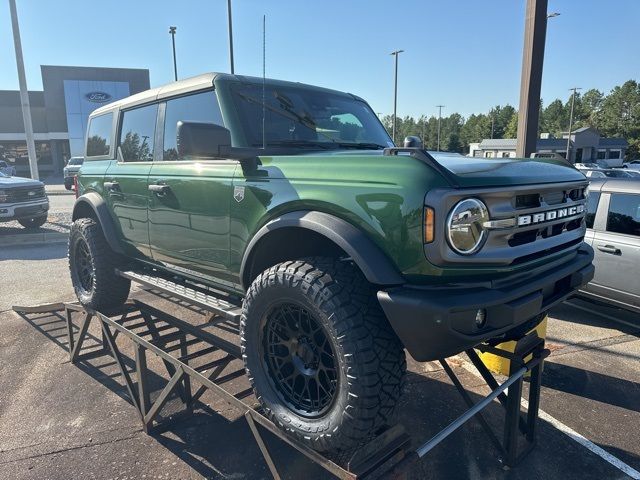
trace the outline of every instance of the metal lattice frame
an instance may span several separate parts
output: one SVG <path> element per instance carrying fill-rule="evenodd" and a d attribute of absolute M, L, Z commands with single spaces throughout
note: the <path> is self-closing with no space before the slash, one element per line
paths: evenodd
<path fill-rule="evenodd" d="M 269 420 L 242 400 L 253 392 L 249 389 L 233 394 L 223 388 L 223 384 L 245 374 L 244 367 L 221 376 L 224 370 L 233 360 L 241 358 L 240 349 L 234 344 L 197 328 L 192 325 L 141 302 L 135 301 L 114 319 L 99 312 L 89 311 L 78 305 L 66 304 L 65 311 L 69 341 L 70 362 L 75 363 L 86 358 L 93 358 L 99 353 L 112 355 L 122 376 L 131 402 L 137 408 L 145 433 L 150 433 L 155 429 L 159 413 L 173 393 L 177 393 L 184 404 L 186 412 L 192 412 L 194 403 L 208 390 L 242 411 L 273 477 L 279 479 L 279 474 L 258 427 L 267 430 L 340 479 L 356 480 L 386 464 L 396 463 L 402 459 L 409 439 L 401 426 L 391 428 L 356 454 L 348 469 L 344 468 L 285 434 Z M 149 370 L 147 363 L 148 351 L 160 357 L 170 378 L 155 400 L 151 402 L 148 384 Z M 84 340 L 88 336 L 89 326 L 94 321 L 99 323 L 102 337 L 102 346 L 99 352 L 80 354 Z M 116 338 L 121 335 L 132 341 L 135 351 L 135 382 L 125 364 L 125 359 L 116 342 Z M 227 354 L 195 369 L 188 362 L 215 351 L 221 351 Z M 155 323 L 159 319 L 179 329 L 175 332 L 163 335 Z M 144 326 L 147 330 L 142 334 L 134 333 L 126 323 L 140 320 L 136 328 Z M 195 352 L 188 353 L 188 347 L 199 344 L 204 347 Z M 179 351 L 180 357 L 173 357 L 168 350 Z M 74 316 L 81 318 L 77 325 L 73 321 Z M 366 463 L 366 472 L 357 469 Z M 192 383 L 200 384 L 194 393 Z M 167 348 L 167 343 L 179 342 Z M 142 337 L 151 335 L 152 341 Z M 373 445 L 378 448 L 371 451 Z"/>
<path fill-rule="evenodd" d="M 500 385 L 472 348 L 465 352 L 491 390 L 480 402 L 474 403 L 445 358 L 439 361 L 469 407 L 462 415 L 432 438 L 411 452 L 407 451 L 409 438 L 400 425 L 389 428 L 355 453 L 344 468 L 285 434 L 269 420 L 242 400 L 252 394 L 251 388 L 232 394 L 222 385 L 245 374 L 243 368 L 221 375 L 231 362 L 242 357 L 238 346 L 142 302 L 134 300 L 112 317 L 85 309 L 77 304 L 57 304 L 13 308 L 20 313 L 40 313 L 65 310 L 69 355 L 72 363 L 106 354 L 113 356 L 123 378 L 131 403 L 136 407 L 145 431 L 149 434 L 158 422 L 158 415 L 174 392 L 178 395 L 185 407 L 186 414 L 192 412 L 194 404 L 208 390 L 242 411 L 273 477 L 280 480 L 279 474 L 258 427 L 268 431 L 338 478 L 355 480 L 380 473 L 393 467 L 397 470 L 425 455 L 452 433 L 475 416 L 493 444 L 501 455 L 505 466 L 513 467 L 535 446 L 543 363 L 549 352 L 544 346 L 544 340 L 532 333 L 518 340 L 513 353 L 487 345 L 480 345 L 476 349 L 510 359 L 510 376 Z M 148 383 L 150 369 L 146 366 L 148 351 L 160 357 L 170 378 L 155 400 L 151 401 Z M 499 440 L 482 414 L 482 410 L 497 399 L 505 410 L 503 441 Z M 125 358 L 115 342 L 121 334 L 133 343 L 135 354 L 135 382 L 125 364 Z M 81 354 L 84 341 L 89 335 L 89 326 L 93 320 L 99 323 L 102 344 L 99 349 Z M 524 415 L 521 411 L 523 379 L 526 372 L 531 372 L 528 411 Z M 217 351 L 225 353 L 222 357 L 195 368 L 189 364 L 195 359 Z M 524 437 L 526 444 L 520 452 L 518 442 L 519 437 Z M 205 347 L 189 353 L 189 346 Z M 145 327 L 144 333 L 131 330 Z M 179 358 L 169 354 L 179 350 Z M 76 326 L 73 316 L 81 318 Z M 192 382 L 200 385 L 195 392 Z M 155 323 L 167 323 L 161 327 Z"/>

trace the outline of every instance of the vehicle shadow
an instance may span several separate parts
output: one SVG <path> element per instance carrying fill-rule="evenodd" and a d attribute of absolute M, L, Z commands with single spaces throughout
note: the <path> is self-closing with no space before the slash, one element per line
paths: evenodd
<path fill-rule="evenodd" d="M 550 361 L 545 364 L 545 369 L 542 380 L 543 387 L 560 391 L 606 404 L 615 406 L 640 413 L 640 383 L 575 367 Z"/>
<path fill-rule="evenodd" d="M 472 419 L 437 446 L 422 460 L 407 465 L 381 478 L 432 479 L 450 478 L 527 479 L 550 478 L 611 478 L 620 473 L 600 458 L 592 454 L 546 422 L 540 420 L 538 445 L 517 467 L 510 470 L 502 469 L 498 452 L 488 440 L 477 420 Z M 232 407 L 211 392 L 207 392 L 195 406 L 193 414 L 181 413 L 181 401 L 175 394 L 163 410 L 162 424 L 151 434 L 155 440 L 204 478 L 234 478 L 259 479 L 271 477 L 242 412 Z M 399 404 L 397 419 L 413 439 L 414 448 L 433 436 L 464 412 L 468 408 L 442 369 L 407 373 L 405 389 Z M 100 351 L 102 344 L 99 332 L 89 327 L 90 335 L 81 352 L 96 354 L 77 362 L 77 367 L 121 398 L 132 403 L 114 359 Z M 324 470 L 269 433 L 260 431 L 282 478 L 311 480 L 331 478 Z M 64 315 L 56 314 L 21 315 L 33 328 L 63 349 L 69 348 Z M 454 368 L 473 401 L 478 402 L 488 391 L 475 376 L 453 364 Z M 155 395 L 169 380 L 161 361 L 149 360 L 151 386 Z M 504 409 L 495 401 L 483 413 L 500 438 Z M 133 375 L 135 368 L 132 349 L 121 348 L 127 370 Z M 635 457 L 633 453 L 620 451 L 626 458 Z M 73 388 L 74 395 L 82 395 L 78 388 Z M 569 369 L 569 375 L 581 375 Z"/>
<path fill-rule="evenodd" d="M 67 247 L 66 243 L 61 242 L 57 243 L 28 245 L 20 245 L 4 246 L 0 248 L 0 261 L 7 260 L 25 260 L 29 261 L 52 260 L 65 258 L 67 255 Z"/>
<path fill-rule="evenodd" d="M 634 312 L 581 297 L 572 297 L 567 301 L 553 308 L 551 312 L 554 318 L 582 325 L 595 327 L 608 328 L 614 328 L 625 334 L 632 335 L 640 337 L 640 315 Z M 617 318 L 623 322 L 617 322 L 607 319 L 606 316 Z"/>

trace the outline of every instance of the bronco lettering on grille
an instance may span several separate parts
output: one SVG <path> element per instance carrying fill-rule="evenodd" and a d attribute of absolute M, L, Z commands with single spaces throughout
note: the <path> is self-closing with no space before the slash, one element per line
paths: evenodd
<path fill-rule="evenodd" d="M 522 226 L 541 223 L 563 218 L 569 218 L 579 216 L 584 213 L 585 205 L 576 205 L 574 206 L 527 215 L 519 215 L 517 225 Z"/>

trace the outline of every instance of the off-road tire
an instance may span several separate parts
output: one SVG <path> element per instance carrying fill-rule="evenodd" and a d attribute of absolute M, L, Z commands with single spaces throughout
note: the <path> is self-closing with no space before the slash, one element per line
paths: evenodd
<path fill-rule="evenodd" d="M 122 259 L 109 246 L 99 225 L 91 218 L 81 218 L 73 222 L 70 231 L 68 250 L 69 267 L 73 286 L 77 297 L 81 304 L 92 309 L 102 311 L 112 311 L 123 305 L 128 296 L 130 288 L 130 280 L 116 275 L 115 269 L 122 265 Z M 92 270 L 92 280 L 89 285 L 83 286 L 80 276 L 78 260 L 76 253 L 83 243 L 88 249 L 90 270 Z"/>
<path fill-rule="evenodd" d="M 374 436 L 379 429 L 392 421 L 397 402 L 401 394 L 406 366 L 406 360 L 402 346 L 389 324 L 380 307 L 373 288 L 353 264 L 328 258 L 309 258 L 300 260 L 283 262 L 264 271 L 253 281 L 244 300 L 240 328 L 242 353 L 247 373 L 255 393 L 269 419 L 299 441 L 318 451 L 340 455 L 353 450 Z M 312 418 L 295 413 L 284 403 L 268 373 L 267 362 L 261 356 L 262 333 L 259 328 L 271 308 L 285 301 L 292 301 L 300 304 L 317 318 L 336 354 L 338 377 L 338 383 L 332 403 L 324 413 Z"/>
<path fill-rule="evenodd" d="M 45 224 L 47 220 L 47 215 L 43 215 L 41 216 L 32 218 L 24 219 L 18 219 L 18 221 L 24 228 L 29 229 L 33 229 L 38 228 Z"/>

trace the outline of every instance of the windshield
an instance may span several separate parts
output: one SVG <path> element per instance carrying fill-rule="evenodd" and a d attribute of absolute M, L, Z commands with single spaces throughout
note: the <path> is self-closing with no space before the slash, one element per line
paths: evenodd
<path fill-rule="evenodd" d="M 73 157 L 69 159 L 68 165 L 82 165 L 83 163 L 84 158 L 82 157 Z"/>
<path fill-rule="evenodd" d="M 265 146 L 290 146 L 304 148 L 326 149 L 333 148 L 362 148 L 373 149 L 391 147 L 393 144 L 388 134 L 372 110 L 366 103 L 351 96 L 306 88 L 271 85 L 265 86 L 263 103 L 263 86 L 259 84 L 242 84 L 238 83 L 231 86 L 232 97 L 249 147 L 262 147 L 264 139 Z"/>
<path fill-rule="evenodd" d="M 630 176 L 625 172 L 623 171 L 612 170 L 608 170 L 610 171 L 605 171 L 603 172 L 605 176 L 615 178 L 626 178 Z"/>
<path fill-rule="evenodd" d="M 0 172 L 0 177 L 8 177 L 8 175 L 3 174 L 5 173 Z"/>

